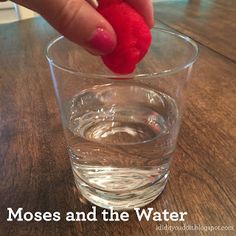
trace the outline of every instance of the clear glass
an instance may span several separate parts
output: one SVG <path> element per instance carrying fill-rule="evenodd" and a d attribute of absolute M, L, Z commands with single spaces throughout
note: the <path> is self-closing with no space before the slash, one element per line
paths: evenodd
<path fill-rule="evenodd" d="M 152 32 L 152 44 L 146 56 L 138 65 L 134 73 L 126 75 L 117 75 L 107 69 L 100 57 L 92 55 L 79 46 L 69 41 L 62 36 L 51 42 L 47 49 L 47 57 L 51 71 L 52 79 L 61 113 L 61 117 L 63 125 L 76 186 L 84 197 L 92 203 L 104 208 L 112 208 L 118 210 L 144 206 L 154 200 L 163 190 L 167 182 L 170 164 L 177 140 L 183 108 L 183 97 L 192 67 L 197 58 L 198 50 L 197 44 L 187 37 L 167 30 L 154 28 Z"/>

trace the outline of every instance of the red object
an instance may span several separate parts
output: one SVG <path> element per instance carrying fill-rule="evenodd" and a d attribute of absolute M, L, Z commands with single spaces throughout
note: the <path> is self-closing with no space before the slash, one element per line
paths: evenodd
<path fill-rule="evenodd" d="M 150 30 L 148 26 L 145 22 L 142 16 L 133 8 L 125 2 L 121 0 L 99 0 L 99 6 L 97 9 L 100 14 L 104 16 L 113 27 L 117 35 L 117 45 L 114 51 L 110 54 L 103 56 L 102 57 L 104 64 L 115 73 L 124 74 L 132 73 L 135 69 L 137 63 L 144 57 L 148 50 L 150 46 L 151 42 L 151 35 Z"/>

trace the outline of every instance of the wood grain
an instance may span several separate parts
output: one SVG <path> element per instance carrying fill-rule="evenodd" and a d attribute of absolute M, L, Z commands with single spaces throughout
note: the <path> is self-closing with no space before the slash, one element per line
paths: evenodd
<path fill-rule="evenodd" d="M 200 43 L 225 56 L 235 61 L 236 59 L 236 18 L 235 20 L 236 12 L 236 1 L 232 0 L 225 1 L 223 0 L 179 0 L 173 1 L 168 0 L 155 3 L 155 14 L 157 19 L 163 23 L 193 38 Z"/>
<path fill-rule="evenodd" d="M 88 212 L 92 206 L 80 196 L 75 187 L 59 117 L 59 113 L 56 102 L 47 63 L 43 53 L 47 42 L 57 34 L 44 20 L 40 18 L 7 25 L 0 26 L 0 121 L 0 235 L 7 236 L 15 235 L 20 236 L 50 236 L 58 235 L 69 236 L 122 235 L 139 236 L 172 235 L 235 235 L 235 231 L 180 231 L 159 231 L 155 228 L 161 223 L 151 221 L 138 221 L 134 213 L 130 211 L 130 220 L 126 222 L 103 222 L 98 212 L 98 222 L 81 222 L 71 223 L 64 220 L 57 222 L 32 222 L 28 223 L 20 222 L 6 222 L 7 207 L 17 208 L 22 207 L 27 211 L 59 211 L 62 215 L 69 211 L 83 211 Z M 236 196 L 235 185 L 235 161 L 236 151 L 235 146 L 236 136 L 235 123 L 236 111 L 235 106 L 236 82 L 235 78 L 236 72 L 235 62 L 225 57 L 233 57 L 229 54 L 223 55 L 202 45 L 200 57 L 195 67 L 186 102 L 186 109 L 168 184 L 162 195 L 155 201 L 148 206 L 162 212 L 165 208 L 171 211 L 188 211 L 185 225 L 213 225 L 226 226 L 235 225 L 236 220 L 235 213 Z M 166 222 L 172 226 L 180 226 L 180 222 Z M 191 32 L 179 27 L 178 31 Z M 165 225 L 165 221 L 160 224 Z"/>

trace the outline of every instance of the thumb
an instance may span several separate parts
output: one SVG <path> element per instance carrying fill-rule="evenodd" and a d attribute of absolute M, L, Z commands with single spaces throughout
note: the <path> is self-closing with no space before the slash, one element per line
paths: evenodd
<path fill-rule="evenodd" d="M 110 53 L 115 48 L 116 44 L 116 36 L 114 31 L 111 25 L 88 3 L 84 0 L 40 0 L 40 5 L 38 2 L 36 6 L 32 6 L 35 10 L 39 12 L 52 26 L 62 34 L 72 41 L 84 47 L 89 51 L 93 53 L 98 55 L 102 55 Z M 35 1 L 30 1 L 31 3 Z"/>

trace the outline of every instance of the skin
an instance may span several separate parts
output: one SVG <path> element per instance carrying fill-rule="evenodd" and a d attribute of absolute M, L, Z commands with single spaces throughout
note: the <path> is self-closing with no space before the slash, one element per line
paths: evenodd
<path fill-rule="evenodd" d="M 102 17 L 96 10 L 91 0 L 23 0 L 14 0 L 14 2 L 20 5 L 24 6 L 37 12 L 41 15 L 59 32 L 64 35 L 71 40 L 84 47 L 93 53 L 98 55 L 102 55 L 106 54 L 110 52 L 115 48 L 116 42 L 116 35 L 112 27 L 107 20 Z M 129 4 L 133 6 L 144 18 L 150 29 L 154 24 L 152 2 L 151 0 L 126 0 Z M 93 49 L 90 42 L 98 28 L 103 29 L 113 43 L 111 47 L 104 52 Z M 0 0 L 1 3 L 5 0 Z"/>

